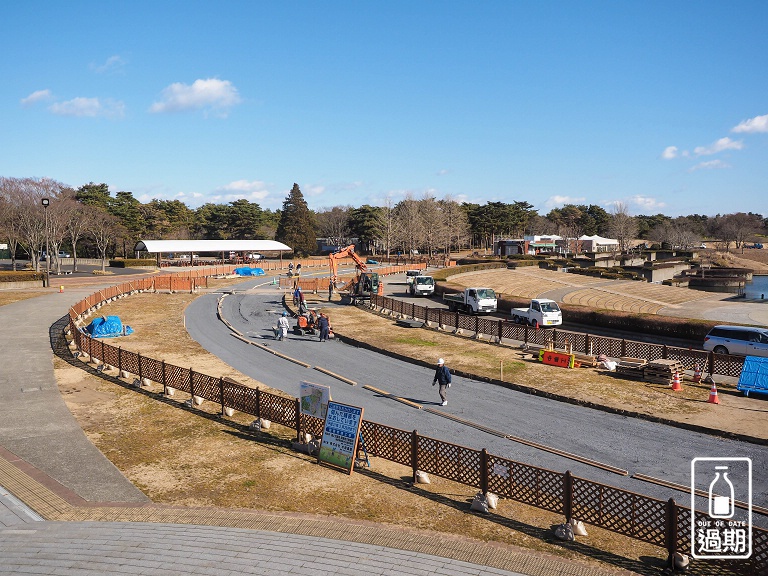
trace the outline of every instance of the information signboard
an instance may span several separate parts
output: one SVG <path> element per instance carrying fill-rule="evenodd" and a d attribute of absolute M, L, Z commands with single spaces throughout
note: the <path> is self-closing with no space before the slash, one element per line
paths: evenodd
<path fill-rule="evenodd" d="M 330 387 L 305 381 L 302 381 L 300 385 L 300 400 L 301 412 L 325 420 L 327 411 L 328 404 L 331 399 Z"/>
<path fill-rule="evenodd" d="M 363 416 L 363 408 L 338 403 L 329 400 L 323 434 L 318 455 L 318 463 L 323 462 L 344 469 L 351 475 L 357 453 L 357 448 L 360 428 Z"/>

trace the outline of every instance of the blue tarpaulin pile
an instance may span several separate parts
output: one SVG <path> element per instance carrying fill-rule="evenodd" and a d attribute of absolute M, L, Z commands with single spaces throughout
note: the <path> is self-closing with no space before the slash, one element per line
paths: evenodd
<path fill-rule="evenodd" d="M 752 392 L 764 394 L 768 394 L 768 358 L 750 356 L 746 356 L 737 386 L 737 390 L 742 391 L 747 397 Z"/>
<path fill-rule="evenodd" d="M 261 276 L 265 275 L 264 269 L 260 268 L 240 267 L 234 269 L 234 274 L 241 276 Z"/>
<path fill-rule="evenodd" d="M 96 318 L 86 327 L 86 331 L 94 338 L 100 338 L 117 337 L 132 334 L 134 331 L 130 326 L 122 324 L 121 319 L 117 316 L 104 316 Z"/>

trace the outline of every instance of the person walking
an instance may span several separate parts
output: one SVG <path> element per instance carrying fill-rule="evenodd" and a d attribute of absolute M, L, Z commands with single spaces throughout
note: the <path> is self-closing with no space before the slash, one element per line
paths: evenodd
<path fill-rule="evenodd" d="M 320 332 L 319 337 L 319 341 L 322 342 L 327 341 L 329 337 L 330 325 L 329 319 L 324 313 L 320 313 L 320 316 L 318 320 L 318 325 Z"/>
<path fill-rule="evenodd" d="M 447 399 L 446 390 L 451 386 L 451 374 L 449 370 L 446 366 L 443 358 L 439 358 L 436 372 L 433 381 L 433 386 L 437 383 L 439 383 L 439 394 L 442 401 L 441 406 L 447 406 Z"/>
<path fill-rule="evenodd" d="M 278 321 L 278 327 L 279 333 L 278 340 L 282 341 L 288 334 L 289 326 L 289 322 L 287 316 L 287 312 L 283 311 L 282 315 Z"/>
<path fill-rule="evenodd" d="M 332 299 L 333 293 L 333 282 L 329 280 L 328 295 L 328 299 L 329 303 Z"/>
<path fill-rule="evenodd" d="M 301 288 L 297 286 L 294 291 L 293 294 L 293 304 L 296 305 L 298 304 L 300 299 L 301 293 Z"/>

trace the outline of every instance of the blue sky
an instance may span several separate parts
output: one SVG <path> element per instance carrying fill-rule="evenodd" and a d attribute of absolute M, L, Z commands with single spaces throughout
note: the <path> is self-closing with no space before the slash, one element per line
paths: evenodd
<path fill-rule="evenodd" d="M 10 177 L 50 177 L 76 188 L 91 181 L 134 193 L 139 200 L 180 199 L 190 206 L 246 198 L 268 208 L 278 208 L 294 182 L 298 182 L 311 208 L 396 202 L 408 194 L 469 201 L 528 201 L 543 214 L 566 203 L 599 204 L 609 211 L 616 201 L 625 203 L 633 214 L 708 214 L 752 211 L 768 215 L 768 2 L 570 1 L 411 1 L 365 2 L 255 1 L 49 2 L 17 0 L 4 4 L 0 43 L 0 175 Z"/>

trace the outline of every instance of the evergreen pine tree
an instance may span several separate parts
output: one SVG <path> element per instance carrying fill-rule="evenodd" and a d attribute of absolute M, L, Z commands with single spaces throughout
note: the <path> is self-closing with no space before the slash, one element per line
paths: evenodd
<path fill-rule="evenodd" d="M 281 214 L 276 233 L 276 240 L 290 246 L 297 255 L 305 256 L 314 253 L 317 248 L 315 227 L 313 215 L 309 209 L 298 184 L 294 183 L 290 192 L 284 201 Z"/>

